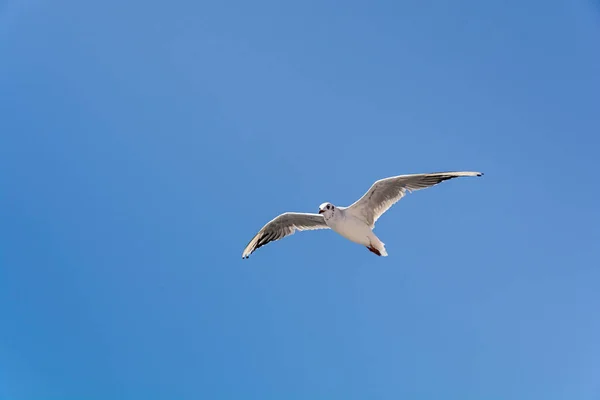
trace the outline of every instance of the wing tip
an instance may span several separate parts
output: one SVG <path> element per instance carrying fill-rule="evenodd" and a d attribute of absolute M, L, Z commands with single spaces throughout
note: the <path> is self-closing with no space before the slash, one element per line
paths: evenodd
<path fill-rule="evenodd" d="M 475 171 L 469 171 L 461 173 L 467 176 L 475 176 L 480 177 L 478 176 L 483 176 L 484 174 L 483 172 Z"/>
<path fill-rule="evenodd" d="M 242 254 L 242 259 L 246 259 L 250 257 L 250 256 L 257 248 L 256 246 L 252 246 L 248 245 L 244 250 Z"/>
<path fill-rule="evenodd" d="M 479 171 L 453 171 L 434 172 L 427 174 L 422 174 L 425 175 L 442 175 L 447 176 L 451 178 L 462 177 L 475 176 L 479 177 L 484 175 L 484 173 Z"/>
<path fill-rule="evenodd" d="M 248 248 L 244 249 L 243 253 L 242 254 L 242 259 L 248 259 L 253 252 L 258 248 L 256 247 L 252 248 Z"/>
<path fill-rule="evenodd" d="M 484 173 L 483 172 L 475 171 L 463 171 L 465 172 L 460 172 L 459 171 L 458 176 L 475 176 L 479 177 L 484 175 Z"/>

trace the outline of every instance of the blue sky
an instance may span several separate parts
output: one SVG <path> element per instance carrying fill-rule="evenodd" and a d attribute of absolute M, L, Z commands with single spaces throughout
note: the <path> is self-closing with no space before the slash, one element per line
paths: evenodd
<path fill-rule="evenodd" d="M 557 0 L 427 2 L 307 2 L 83 1 L 3 0 L 0 11 L 0 398 L 9 400 L 42 399 L 537 399 L 592 400 L 600 396 L 600 282 L 598 154 L 600 123 L 600 8 L 594 2 Z M 398 174 L 464 169 L 486 172 L 483 178 L 454 180 L 403 198 L 377 223 L 376 234 L 385 242 L 389 257 L 379 257 L 329 231 L 303 232 L 260 249 L 248 260 L 240 259 L 244 246 L 264 223 L 283 211 L 315 211 L 324 200 L 346 206 L 363 194 L 375 179 Z"/>

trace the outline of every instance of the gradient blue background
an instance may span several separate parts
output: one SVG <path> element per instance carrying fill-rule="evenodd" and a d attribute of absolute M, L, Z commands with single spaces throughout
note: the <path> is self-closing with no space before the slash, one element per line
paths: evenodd
<path fill-rule="evenodd" d="M 600 397 L 600 252 L 599 248 L 600 10 L 595 3 L 575 0 L 444 1 L 316 2 L 79 1 L 5 0 L 0 3 L 0 399 L 539 399 L 592 400 Z M 363 194 L 375 179 L 396 174 L 464 169 L 484 171 L 485 177 L 459 179 L 408 196 L 390 210 L 375 228 L 391 256 L 382 259 L 328 231 L 302 233 L 259 249 L 248 261 L 240 259 L 244 246 L 264 223 L 283 211 L 315 211 L 324 200 L 346 206 Z"/>

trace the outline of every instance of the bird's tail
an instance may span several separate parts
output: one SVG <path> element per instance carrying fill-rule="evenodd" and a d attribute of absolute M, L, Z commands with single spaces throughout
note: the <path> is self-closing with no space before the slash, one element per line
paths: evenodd
<path fill-rule="evenodd" d="M 384 257 L 388 256 L 388 254 L 385 248 L 385 245 L 382 243 L 381 247 L 378 248 L 381 254 L 381 256 L 385 256 Z"/>
<path fill-rule="evenodd" d="M 371 238 L 370 239 L 371 243 L 370 243 L 373 248 L 376 249 L 379 254 L 379 255 L 384 256 L 384 257 L 389 255 L 388 254 L 385 248 L 385 244 L 378 238 L 373 234 Z"/>

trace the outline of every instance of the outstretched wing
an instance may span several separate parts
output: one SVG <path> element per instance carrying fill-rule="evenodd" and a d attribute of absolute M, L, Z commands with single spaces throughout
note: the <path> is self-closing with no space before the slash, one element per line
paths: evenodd
<path fill-rule="evenodd" d="M 286 212 L 278 216 L 266 224 L 251 240 L 243 251 L 242 258 L 248 258 L 254 251 L 270 242 L 278 240 L 290 235 L 294 234 L 296 230 L 301 231 L 308 230 L 325 229 L 329 228 L 322 215 L 318 214 Z"/>
<path fill-rule="evenodd" d="M 372 228 L 381 215 L 385 213 L 389 208 L 405 196 L 406 192 L 410 192 L 434 186 L 443 181 L 459 177 L 468 176 L 480 176 L 484 174 L 480 172 L 461 171 L 463 172 L 445 172 L 421 174 L 402 175 L 383 179 L 376 181 L 364 195 L 358 200 L 347 208 L 347 212 L 363 220 Z"/>

